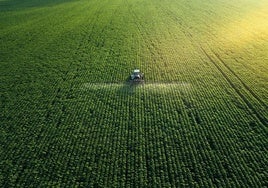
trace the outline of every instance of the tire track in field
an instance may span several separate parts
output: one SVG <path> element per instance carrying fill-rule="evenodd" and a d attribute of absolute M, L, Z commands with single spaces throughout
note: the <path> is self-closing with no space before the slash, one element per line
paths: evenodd
<path fill-rule="evenodd" d="M 265 117 L 261 116 L 257 111 L 252 105 L 248 99 L 243 95 L 231 80 L 228 76 L 220 67 L 208 54 L 204 49 L 204 48 L 200 46 L 200 48 L 206 56 L 217 69 L 227 81 L 229 84 L 233 89 L 239 96 L 250 110 L 254 113 L 257 118 L 263 125 L 267 125 L 268 121 Z"/>
<path fill-rule="evenodd" d="M 266 110 L 268 107 L 263 101 L 263 100 L 258 97 L 245 83 L 230 67 L 223 61 L 219 54 L 214 51 L 215 50 L 210 49 L 212 52 L 225 67 L 232 73 L 234 77 L 236 77 L 248 92 L 263 106 L 265 107 Z"/>
<path fill-rule="evenodd" d="M 237 93 L 238 97 L 240 97 L 244 104 L 242 105 L 246 105 L 248 109 L 247 108 L 247 112 L 251 112 L 250 115 L 252 118 L 253 119 L 257 121 L 262 125 L 262 124 L 266 125 L 267 121 L 265 118 L 266 117 L 262 117 L 246 97 L 238 89 L 232 81 L 230 75 L 229 78 L 226 73 L 230 73 L 227 71 L 224 72 L 224 69 L 221 69 L 220 65 L 212 59 L 211 63 L 213 63 L 215 67 L 216 65 L 216 71 L 217 69 L 227 81 L 227 84 L 229 84 L 233 90 Z M 198 50 L 202 51 L 202 46 L 194 40 L 194 39 L 190 31 L 189 32 L 190 28 L 185 25 L 188 23 L 183 23 L 183 20 L 180 20 L 171 10 L 170 12 L 171 16 L 181 21 L 181 23 L 180 25 L 184 28 L 182 29 L 185 35 L 185 36 L 189 37 L 189 39 L 196 48 Z M 245 159 L 243 159 L 242 162 L 245 163 Z M 206 57 L 210 60 L 212 58 Z M 239 174 L 244 174 L 241 172 L 239 172 Z M 214 179 L 213 183 L 216 183 Z M 224 75 L 227 76 L 227 77 L 224 77 Z M 207 55 L 203 52 L 205 55 L 205 56 Z M 218 136 L 221 137 L 221 136 L 222 135 Z M 225 145 L 226 147 L 228 146 L 226 145 Z M 236 165 L 237 167 L 237 162 Z"/>
<path fill-rule="evenodd" d="M 194 40 L 192 35 L 187 26 L 179 19 L 177 17 L 172 11 L 165 9 L 162 5 L 161 9 L 165 12 L 174 20 L 181 26 L 184 28 L 183 33 L 188 37 L 192 44 L 196 46 L 196 48 L 200 49 L 210 61 L 222 75 L 227 81 L 229 85 L 230 85 L 243 101 L 246 105 L 255 115 L 258 120 L 264 125 L 268 124 L 268 120 L 264 117 L 258 113 L 258 112 L 253 106 L 250 102 L 239 90 L 228 76 L 214 60 L 208 54 L 201 45 Z M 267 105 L 252 91 L 236 73 L 222 60 L 218 54 L 217 54 L 210 48 L 212 52 L 217 58 L 231 73 L 242 85 L 259 103 L 267 109 Z"/>

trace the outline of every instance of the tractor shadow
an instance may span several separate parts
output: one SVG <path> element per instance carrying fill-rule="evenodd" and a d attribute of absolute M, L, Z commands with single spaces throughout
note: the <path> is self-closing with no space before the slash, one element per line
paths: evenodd
<path fill-rule="evenodd" d="M 142 81 L 133 81 L 129 79 L 131 78 L 127 77 L 124 82 L 122 86 L 119 89 L 118 87 L 117 93 L 123 95 L 121 94 L 126 95 L 134 95 L 136 92 L 138 87 L 142 87 L 144 84 L 144 80 Z"/>

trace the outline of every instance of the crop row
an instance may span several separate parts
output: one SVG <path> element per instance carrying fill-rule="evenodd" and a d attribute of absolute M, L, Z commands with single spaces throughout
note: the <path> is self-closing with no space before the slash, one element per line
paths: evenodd
<path fill-rule="evenodd" d="M 129 187 L 133 186 L 138 187 L 261 187 L 266 185 L 267 141 L 264 121 L 266 113 L 258 111 L 265 108 L 266 101 L 249 86 L 248 82 L 229 65 L 221 50 L 209 51 L 214 48 L 203 42 L 204 38 L 195 36 L 194 28 L 207 35 L 206 25 L 198 24 L 196 15 L 192 14 L 191 8 L 196 9 L 194 2 L 162 1 L 86 1 L 82 0 L 74 3 L 56 6 L 50 13 L 47 8 L 35 11 L 48 11 L 48 15 L 39 17 L 21 25 L 22 31 L 14 27 L 5 29 L 0 36 L 1 41 L 6 36 L 5 44 L 0 46 L 6 55 L 2 58 L 8 71 L 1 75 L 3 82 L 0 87 L 6 91 L 1 93 L 1 100 L 3 125 L 1 125 L 0 183 L 3 187 L 22 186 L 42 186 Z M 145 85 L 132 86 L 126 83 L 130 72 L 137 67 L 145 73 Z M 209 13 L 201 11 L 200 15 L 207 19 Z M 66 16 L 57 18 L 57 10 Z M 10 57 L 11 49 L 18 49 L 14 55 Z M 28 31 L 34 35 L 25 36 L 24 31 Z M 59 31 L 53 29 L 51 22 L 58 27 Z M 26 38 L 34 41 L 24 43 Z M 211 24 L 215 24 L 216 20 L 209 20 Z M 14 42 L 15 35 L 19 38 Z M 41 29 L 45 31 L 38 35 Z M 25 44 L 23 49 L 19 44 Z M 220 7 L 218 1 L 215 6 Z"/>

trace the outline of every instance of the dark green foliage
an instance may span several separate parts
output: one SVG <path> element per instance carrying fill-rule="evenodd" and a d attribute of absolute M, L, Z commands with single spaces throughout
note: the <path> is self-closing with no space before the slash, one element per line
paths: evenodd
<path fill-rule="evenodd" d="M 23 1 L 6 0 L 0 2 L 0 163 L 0 187 L 263 187 L 267 186 L 267 147 L 268 143 L 267 130 L 268 107 L 267 92 L 267 39 L 267 31 L 258 36 L 258 25 L 252 20 L 248 21 L 250 26 L 240 23 L 253 12 L 259 10 L 257 16 L 249 16 L 262 21 L 268 4 L 263 1 L 258 3 L 248 0 L 242 2 L 216 1 L 138 0 L 65 0 L 51 1 L 27 0 Z M 126 83 L 131 72 L 136 66 L 145 73 L 146 83 L 142 86 L 131 86 Z M 232 27 L 241 31 L 240 38 L 236 36 Z M 243 26 L 239 29 L 233 26 L 239 23 Z M 242 35 L 248 34 L 246 42 L 240 42 L 246 39 Z M 247 39 L 257 35 L 253 40 Z M 262 24 L 268 24 L 266 19 Z"/>

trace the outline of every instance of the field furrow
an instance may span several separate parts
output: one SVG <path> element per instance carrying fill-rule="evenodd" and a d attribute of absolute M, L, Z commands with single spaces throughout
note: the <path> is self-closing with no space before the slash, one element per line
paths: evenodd
<path fill-rule="evenodd" d="M 176 0 L 54 0 L 37 1 L 33 0 L 6 0 L 0 2 L 0 168 L 0 187 L 265 187 L 267 183 L 267 143 L 268 105 L 267 28 L 267 2 L 263 0 L 258 1 L 246 0 L 233 1 L 221 0 L 212 1 Z M 137 84 L 130 83 L 130 75 L 136 67 L 144 73 L 144 82 Z"/>

